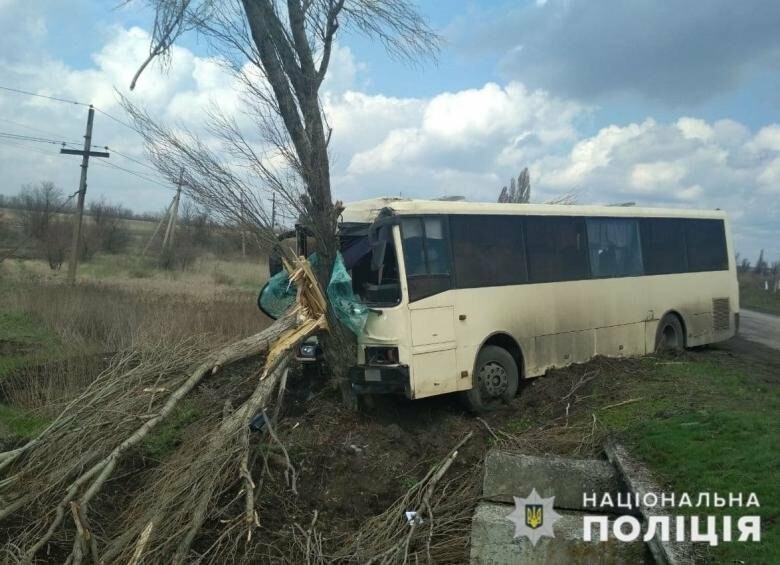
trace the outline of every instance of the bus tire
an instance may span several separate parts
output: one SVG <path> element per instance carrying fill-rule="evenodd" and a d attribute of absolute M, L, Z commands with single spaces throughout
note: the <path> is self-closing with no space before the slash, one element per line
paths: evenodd
<path fill-rule="evenodd" d="M 661 320 L 658 325 L 656 336 L 656 351 L 683 351 L 685 344 L 685 333 L 681 321 L 677 315 L 671 313 L 665 315 Z"/>
<path fill-rule="evenodd" d="M 519 382 L 519 375 L 516 361 L 509 352 L 498 346 L 489 345 L 482 348 L 478 354 L 473 377 L 473 387 L 469 390 L 462 393 L 465 404 L 471 411 L 479 413 L 493 410 L 510 401 L 517 393 Z"/>

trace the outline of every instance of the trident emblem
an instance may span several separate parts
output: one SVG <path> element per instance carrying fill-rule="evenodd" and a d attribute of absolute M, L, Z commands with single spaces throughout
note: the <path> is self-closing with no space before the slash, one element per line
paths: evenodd
<path fill-rule="evenodd" d="M 540 504 L 526 504 L 525 507 L 526 514 L 525 521 L 526 525 L 532 529 L 538 529 L 543 523 L 543 506 Z"/>

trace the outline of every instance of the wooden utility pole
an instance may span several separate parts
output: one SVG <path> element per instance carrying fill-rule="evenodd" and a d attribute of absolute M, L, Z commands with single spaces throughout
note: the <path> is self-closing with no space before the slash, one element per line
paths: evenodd
<path fill-rule="evenodd" d="M 163 253 L 167 247 L 173 247 L 174 237 L 181 191 L 181 189 L 183 182 L 183 170 L 180 174 L 179 180 L 177 184 L 177 191 L 173 201 L 169 217 L 169 219 L 162 245 Z"/>
<path fill-rule="evenodd" d="M 272 230 L 275 229 L 276 206 L 276 202 L 275 193 L 276 192 L 272 193 L 272 209 L 271 222 L 271 226 Z"/>
<path fill-rule="evenodd" d="M 141 253 L 141 257 L 144 257 L 153 242 L 160 230 L 163 224 L 168 217 L 170 212 L 172 209 L 176 196 L 174 196 L 162 217 L 161 218 L 147 244 Z"/>
<path fill-rule="evenodd" d="M 241 195 L 241 199 L 240 222 L 240 229 L 242 252 L 242 257 L 246 255 L 246 235 L 244 227 L 245 227 L 245 220 L 244 213 L 245 215 L 244 202 L 244 192 L 242 188 Z"/>
<path fill-rule="evenodd" d="M 68 269 L 68 275 L 67 280 L 69 284 L 75 283 L 75 277 L 79 256 L 85 196 L 87 187 L 87 173 L 89 160 L 89 156 L 109 158 L 109 152 L 104 152 L 90 151 L 94 116 L 94 109 L 91 104 L 89 108 L 85 135 L 84 150 L 60 149 L 60 153 L 74 155 L 82 155 L 81 173 L 77 203 L 77 214 L 74 227 L 70 259 Z"/>

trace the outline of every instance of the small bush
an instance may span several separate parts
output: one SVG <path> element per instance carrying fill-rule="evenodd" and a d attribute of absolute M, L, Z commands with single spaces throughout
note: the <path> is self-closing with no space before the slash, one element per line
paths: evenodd
<path fill-rule="evenodd" d="M 215 269 L 212 273 L 212 277 L 215 284 L 221 285 L 232 286 L 235 282 L 233 278 L 225 273 L 219 270 Z"/>
<path fill-rule="evenodd" d="M 66 258 L 72 235 L 72 227 L 71 223 L 63 219 L 55 218 L 50 221 L 45 234 L 39 244 L 51 270 L 59 270 Z"/>
<path fill-rule="evenodd" d="M 130 266 L 128 270 L 128 277 L 136 279 L 141 279 L 150 278 L 152 275 L 152 269 L 147 265 L 143 263 L 138 262 Z"/>
<path fill-rule="evenodd" d="M 88 227 L 86 239 L 92 242 L 92 247 L 105 253 L 116 254 L 125 251 L 131 239 L 130 231 L 122 216 L 128 212 L 120 206 L 109 203 L 103 199 L 90 203 L 89 210 L 91 221 Z"/>

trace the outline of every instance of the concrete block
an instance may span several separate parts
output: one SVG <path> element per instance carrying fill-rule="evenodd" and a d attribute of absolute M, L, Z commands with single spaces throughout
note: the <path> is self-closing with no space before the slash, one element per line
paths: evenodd
<path fill-rule="evenodd" d="M 581 540 L 583 513 L 566 513 L 554 524 L 555 538 L 541 538 L 534 547 L 526 537 L 514 539 L 514 525 L 505 517 L 514 510 L 514 506 L 485 502 L 478 505 L 472 521 L 472 531 L 470 561 L 471 565 L 504 565 L 529 564 L 550 565 L 593 564 L 614 565 L 652 563 L 645 544 L 640 541 L 629 543 L 619 542 L 611 537 L 608 541 L 602 542 L 595 541 L 587 542 Z M 610 522 L 610 536 L 612 526 Z"/>
<path fill-rule="evenodd" d="M 630 456 L 625 447 L 618 443 L 608 442 L 604 449 L 608 458 L 616 469 L 621 482 L 629 491 L 638 495 L 641 501 L 646 493 L 661 493 L 665 491 L 656 483 L 648 469 L 639 461 Z M 695 563 L 692 542 L 662 541 L 657 537 L 648 542 L 648 546 L 654 557 L 656 563 L 667 565 L 679 565 Z M 642 506 L 639 513 L 646 525 L 650 517 L 666 515 L 666 509 L 662 507 L 649 507 Z M 670 540 L 676 539 L 676 523 L 673 517 L 670 521 Z"/>
<path fill-rule="evenodd" d="M 606 461 L 563 458 L 554 456 L 540 457 L 518 454 L 496 450 L 491 450 L 486 457 L 483 485 L 483 495 L 490 500 L 509 503 L 513 503 L 513 496 L 526 497 L 534 487 L 542 497 L 555 496 L 555 508 L 574 510 L 583 510 L 583 493 L 596 493 L 598 501 L 604 493 L 610 493 L 614 501 L 619 490 L 618 476 L 613 466 Z M 599 510 L 589 506 L 588 511 Z M 614 513 L 613 508 L 605 509 Z"/>

